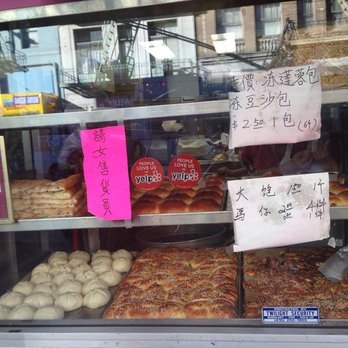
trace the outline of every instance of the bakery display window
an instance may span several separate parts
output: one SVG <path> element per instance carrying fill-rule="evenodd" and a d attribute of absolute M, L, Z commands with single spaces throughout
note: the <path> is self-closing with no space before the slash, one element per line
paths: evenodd
<path fill-rule="evenodd" d="M 100 343 L 100 331 L 107 340 L 134 344 L 143 340 L 131 336 L 142 334 L 162 346 L 168 341 L 187 342 L 195 346 L 236 342 L 249 336 L 257 340 L 254 329 L 269 340 L 282 332 L 290 335 L 280 341 L 294 340 L 308 333 L 313 344 L 318 332 L 336 343 L 346 334 L 347 320 L 346 278 L 333 283 L 319 269 L 347 243 L 348 144 L 347 105 L 347 10 L 341 2 L 309 1 L 227 3 L 219 0 L 212 2 L 155 0 L 124 3 L 98 0 L 90 1 L 54 1 L 50 3 L 0 7 L 0 112 L 0 134 L 4 139 L 14 222 L 0 224 L 0 242 L 4 251 L 0 258 L 0 340 L 11 338 L 11 330 L 23 330 L 24 340 L 31 340 L 30 334 L 61 333 L 65 338 L 76 328 Z M 232 251 L 236 238 L 233 207 L 228 183 L 283 176 L 312 174 L 328 172 L 329 195 L 325 207 L 330 213 L 329 237 L 316 242 L 241 252 Z M 295 71 L 297 81 L 302 81 L 304 68 L 315 66 L 320 75 L 320 112 L 318 124 L 306 123 L 305 128 L 316 127 L 319 136 L 292 143 L 279 141 L 274 144 L 269 141 L 271 131 L 256 144 L 257 121 L 255 116 L 254 133 L 244 139 L 247 145 L 232 147 L 234 98 L 241 92 L 240 75 L 251 90 L 253 76 L 261 72 L 269 77 L 278 68 L 284 69 L 281 78 L 271 80 L 278 85 L 290 70 Z M 90 203 L 98 194 L 88 186 L 82 135 L 86 131 L 95 131 L 101 137 L 106 127 L 122 127 L 125 135 L 127 191 L 131 213 L 130 220 L 109 219 L 93 216 Z M 318 308 L 318 322 L 282 321 L 270 324 L 262 321 L 263 308 L 275 308 Z M 309 103 L 306 110 L 289 109 L 282 121 L 288 127 L 296 113 L 309 115 L 317 101 L 298 94 Z M 108 212 L 109 177 L 101 181 L 100 201 Z M 284 102 L 282 92 L 267 95 L 260 103 Z M 106 159 L 96 164 L 100 177 L 109 172 Z M 95 159 L 105 155 L 101 145 Z M 248 108 L 254 100 L 250 94 Z M 79 336 L 77 345 L 85 340 Z M 112 197 L 120 201 L 125 197 Z"/>

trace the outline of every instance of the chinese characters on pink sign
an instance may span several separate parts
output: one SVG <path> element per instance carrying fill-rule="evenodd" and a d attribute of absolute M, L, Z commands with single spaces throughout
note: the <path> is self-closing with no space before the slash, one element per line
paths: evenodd
<path fill-rule="evenodd" d="M 130 188 L 128 170 L 125 131 L 124 126 L 113 126 L 109 127 L 81 131 L 81 138 L 84 157 L 84 162 L 83 166 L 87 192 L 87 199 L 88 211 L 95 216 L 107 220 L 126 220 L 131 219 Z"/>
<path fill-rule="evenodd" d="M 234 231 L 235 237 L 234 251 L 238 251 L 283 246 L 319 240 L 329 237 L 330 222 L 329 205 L 329 178 L 328 173 L 320 173 L 316 174 L 310 174 L 228 181 L 228 188 L 232 203 Z"/>
<path fill-rule="evenodd" d="M 306 66 L 288 67 L 274 69 L 269 71 L 253 72 L 232 76 L 231 84 L 238 92 L 229 93 L 230 129 L 229 148 L 253 145 L 288 143 L 295 143 L 320 138 L 321 120 L 321 94 L 320 73 L 318 65 L 310 65 Z"/>

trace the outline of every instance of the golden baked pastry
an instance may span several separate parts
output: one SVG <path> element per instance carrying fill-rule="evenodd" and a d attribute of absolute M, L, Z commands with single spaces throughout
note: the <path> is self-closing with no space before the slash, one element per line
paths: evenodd
<path fill-rule="evenodd" d="M 132 207 L 132 211 L 134 215 L 147 214 L 156 214 L 160 212 L 159 209 L 159 204 L 156 203 L 148 200 L 143 199 L 143 200 L 135 202 Z"/>
<path fill-rule="evenodd" d="M 180 213 L 187 212 L 189 208 L 189 204 L 188 206 L 184 201 L 177 199 L 169 199 L 171 200 L 167 200 L 160 204 L 159 210 L 160 208 L 160 213 Z"/>
<path fill-rule="evenodd" d="M 201 199 L 194 200 L 192 204 L 189 207 L 189 211 L 192 212 L 203 212 L 214 211 L 218 211 L 220 210 L 220 206 L 215 200 L 206 198 L 199 198 Z"/>

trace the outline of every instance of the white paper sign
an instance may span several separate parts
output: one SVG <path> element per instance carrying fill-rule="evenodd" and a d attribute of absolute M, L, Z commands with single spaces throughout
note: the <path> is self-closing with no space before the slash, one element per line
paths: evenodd
<path fill-rule="evenodd" d="M 321 118 L 321 90 L 319 66 L 315 64 L 313 65 L 280 68 L 267 71 L 253 72 L 235 76 L 231 82 L 238 91 L 229 93 L 230 126 L 230 136 L 229 147 L 232 148 L 253 145 L 285 143 L 295 143 L 320 138 Z"/>
<path fill-rule="evenodd" d="M 329 177 L 328 173 L 309 174 L 228 181 L 228 187 L 232 204 L 234 232 L 235 238 L 234 251 L 239 251 L 288 245 L 325 239 L 329 237 L 330 222 L 329 203 Z"/>

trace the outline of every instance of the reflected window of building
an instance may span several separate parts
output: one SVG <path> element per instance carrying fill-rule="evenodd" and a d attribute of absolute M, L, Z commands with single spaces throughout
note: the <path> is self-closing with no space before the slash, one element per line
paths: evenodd
<path fill-rule="evenodd" d="M 132 43 L 134 38 L 133 39 L 132 27 L 129 25 L 119 25 L 117 28 L 118 33 L 119 47 L 119 60 L 121 64 L 127 64 L 127 58 L 131 52 Z"/>
<path fill-rule="evenodd" d="M 272 4 L 268 4 L 256 6 L 256 19 L 257 37 L 264 37 L 277 35 L 281 33 L 281 12 L 279 3 L 274 3 Z"/>
<path fill-rule="evenodd" d="M 114 67 L 116 80 L 124 81 L 131 77 L 134 77 L 135 71 L 134 47 L 134 43 L 138 32 L 139 27 L 133 27 L 127 24 L 117 25 L 118 43 L 119 51 L 115 58 Z"/>
<path fill-rule="evenodd" d="M 221 33 L 234 32 L 236 39 L 241 39 L 244 37 L 244 33 L 241 18 L 241 12 L 239 7 L 235 8 L 232 8 L 220 10 L 217 10 L 216 16 L 217 26 L 217 33 Z"/>
<path fill-rule="evenodd" d="M 148 22 L 148 33 L 149 41 L 156 40 L 162 40 L 165 45 L 174 53 L 175 59 L 178 59 L 179 55 L 179 40 L 172 36 L 168 36 L 167 32 L 175 35 L 178 31 L 178 25 L 176 19 L 167 19 L 169 20 L 153 21 Z M 151 76 L 155 77 L 170 74 L 172 73 L 172 65 L 171 61 L 158 61 L 154 56 L 150 55 L 151 71 Z"/>
<path fill-rule="evenodd" d="M 86 82 L 88 82 L 95 79 L 95 72 L 98 67 L 101 60 L 102 49 L 103 45 L 102 36 L 102 31 L 101 27 L 92 27 L 94 28 L 78 29 L 74 30 L 74 37 L 76 57 L 76 62 L 77 70 L 80 75 L 80 79 Z"/>
<path fill-rule="evenodd" d="M 328 22 L 331 22 L 335 24 L 339 24 L 343 22 L 347 22 L 348 21 L 348 17 L 347 6 L 342 0 L 328 0 L 326 1 L 327 11 L 327 18 Z"/>
<path fill-rule="evenodd" d="M 313 0 L 298 0 L 297 2 L 298 22 L 298 26 L 301 27 L 306 27 L 314 23 L 314 7 Z"/>

